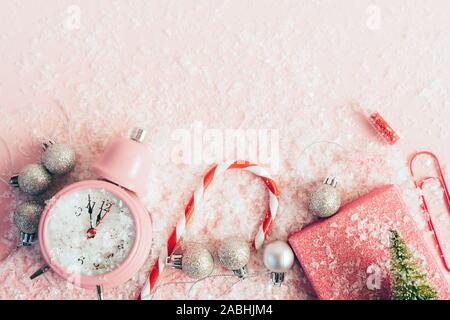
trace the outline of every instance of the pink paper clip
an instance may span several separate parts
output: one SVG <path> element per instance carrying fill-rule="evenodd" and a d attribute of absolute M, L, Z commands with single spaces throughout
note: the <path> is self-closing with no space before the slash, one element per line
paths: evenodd
<path fill-rule="evenodd" d="M 450 273 L 450 267 L 447 261 L 440 241 L 435 228 L 433 222 L 426 200 L 424 195 L 423 188 L 425 183 L 431 180 L 437 180 L 440 184 L 443 189 L 444 193 L 444 199 L 446 203 L 447 209 L 450 215 L 450 197 L 448 189 L 445 181 L 443 172 L 438 159 L 434 154 L 428 151 L 422 151 L 414 154 L 410 161 L 410 173 L 414 180 L 415 185 L 418 190 L 420 190 L 421 208 L 423 211 L 429 227 L 431 232 L 433 233 L 433 238 L 443 264 L 446 270 Z M 413 168 L 413 164 L 418 156 L 427 156 L 433 159 L 438 176 L 426 176 L 418 180 L 416 179 Z"/>

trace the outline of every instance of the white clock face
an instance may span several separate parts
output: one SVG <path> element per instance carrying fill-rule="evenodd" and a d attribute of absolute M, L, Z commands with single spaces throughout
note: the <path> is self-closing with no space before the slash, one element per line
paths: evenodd
<path fill-rule="evenodd" d="M 129 209 L 124 202 L 113 194 L 103 189 L 96 189 L 92 188 L 75 191 L 58 199 L 48 215 L 49 220 L 45 235 L 50 252 L 50 258 L 68 272 L 72 274 L 78 274 L 88 276 L 95 276 L 104 274 L 112 271 L 126 258 L 134 242 L 135 236 L 135 225 Z"/>

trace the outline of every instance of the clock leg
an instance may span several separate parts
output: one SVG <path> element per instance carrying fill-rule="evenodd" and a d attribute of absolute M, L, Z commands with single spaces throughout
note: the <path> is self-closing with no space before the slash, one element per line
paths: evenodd
<path fill-rule="evenodd" d="M 97 285 L 96 287 L 97 293 L 97 299 L 99 300 L 103 300 L 103 287 L 101 285 Z"/>
<path fill-rule="evenodd" d="M 31 281 L 32 280 L 46 272 L 48 269 L 49 271 L 49 267 L 50 266 L 46 265 L 42 267 L 35 272 L 30 276 Z"/>

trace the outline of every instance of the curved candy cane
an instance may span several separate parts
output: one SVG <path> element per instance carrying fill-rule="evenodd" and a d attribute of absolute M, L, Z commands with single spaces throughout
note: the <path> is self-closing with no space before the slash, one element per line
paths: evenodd
<path fill-rule="evenodd" d="M 273 220 L 276 216 L 278 210 L 279 198 L 279 192 L 276 184 L 265 169 L 255 164 L 245 161 L 235 161 L 213 166 L 206 174 L 203 178 L 201 185 L 197 187 L 190 199 L 181 218 L 172 232 L 168 240 L 166 248 L 161 251 L 157 261 L 152 268 L 140 295 L 140 299 L 147 300 L 155 289 L 156 283 L 165 266 L 167 257 L 173 253 L 176 245 L 184 233 L 186 228 L 194 214 L 200 214 L 204 193 L 212 181 L 223 174 L 227 169 L 241 169 L 250 172 L 259 177 L 263 180 L 269 191 L 269 207 L 263 222 L 260 226 L 254 240 L 254 246 L 257 251 L 261 247 L 268 232 Z"/>

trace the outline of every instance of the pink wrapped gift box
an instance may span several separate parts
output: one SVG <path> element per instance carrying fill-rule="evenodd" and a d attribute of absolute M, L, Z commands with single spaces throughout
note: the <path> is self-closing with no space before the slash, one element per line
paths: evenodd
<path fill-rule="evenodd" d="M 450 299 L 450 289 L 444 275 L 438 265 L 441 261 L 435 252 L 427 245 L 421 232 L 408 212 L 402 200 L 396 187 L 392 185 L 385 185 L 341 208 L 339 212 L 330 218 L 319 221 L 308 226 L 290 237 L 289 241 L 319 299 L 390 299 L 391 295 L 390 282 L 390 274 L 389 229 L 398 230 L 437 289 L 440 299 Z"/>

